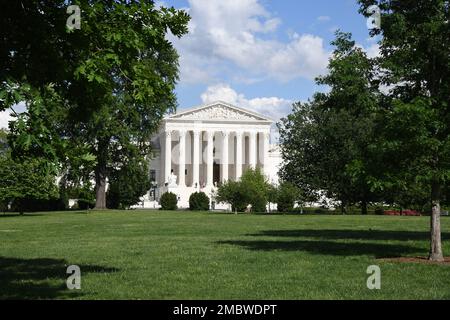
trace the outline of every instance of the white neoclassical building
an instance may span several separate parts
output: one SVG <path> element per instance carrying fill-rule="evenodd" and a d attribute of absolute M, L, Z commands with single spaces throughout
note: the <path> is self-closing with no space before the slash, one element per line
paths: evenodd
<path fill-rule="evenodd" d="M 145 208 L 151 208 L 158 207 L 158 202 L 161 195 L 168 191 L 175 193 L 179 198 L 178 206 L 182 208 L 188 207 L 189 196 L 196 191 L 202 191 L 211 196 L 219 184 L 227 180 L 238 180 L 247 168 L 259 167 L 273 184 L 278 182 L 278 168 L 281 162 L 281 157 L 277 145 L 270 145 L 270 137 L 273 120 L 260 114 L 219 101 L 183 111 L 166 117 L 163 121 L 158 133 L 152 141 L 154 152 L 150 166 L 154 186 L 136 207 Z M 215 208 L 227 209 L 224 205 L 215 204 Z"/>

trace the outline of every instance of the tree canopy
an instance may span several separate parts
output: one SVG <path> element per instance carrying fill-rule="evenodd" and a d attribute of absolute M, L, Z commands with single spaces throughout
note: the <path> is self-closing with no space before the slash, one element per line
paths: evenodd
<path fill-rule="evenodd" d="M 370 200 L 403 205 L 422 205 L 426 202 L 431 203 L 431 238 L 429 259 L 436 261 L 443 261 L 440 225 L 441 203 L 447 200 L 450 175 L 450 118 L 449 107 L 450 73 L 450 50 L 449 1 L 439 0 L 421 1 L 359 0 L 361 13 L 370 16 L 369 8 L 377 4 L 381 13 L 381 27 L 372 30 L 371 35 L 380 37 L 380 56 L 374 59 L 368 59 L 365 53 L 355 45 L 348 34 L 338 32 L 336 39 L 333 43 L 336 48 L 329 63 L 329 73 L 317 79 L 317 84 L 328 86 L 329 92 L 315 94 L 312 100 L 294 105 L 292 114 L 281 121 L 280 128 L 283 155 L 285 162 L 281 172 L 283 178 L 293 183 L 313 196 L 322 191 L 329 197 L 339 200 L 343 204 L 347 202 L 360 202 L 363 209 Z"/>
<path fill-rule="evenodd" d="M 250 204 L 252 212 L 266 212 L 266 207 L 269 197 L 269 193 L 272 189 L 267 179 L 262 172 L 260 168 L 250 168 L 245 170 L 240 180 L 236 181 L 229 180 L 220 185 L 214 198 L 219 202 L 231 204 L 232 208 L 236 213 L 245 211 Z"/>
<path fill-rule="evenodd" d="M 450 27 L 449 23 L 450 13 L 450 2 L 445 0 L 414 1 L 360 0 L 361 12 L 365 13 L 370 5 L 378 4 L 381 12 L 381 28 L 372 30 L 372 35 L 381 35 L 380 47 L 381 55 L 378 65 L 381 83 L 391 88 L 386 97 L 386 103 L 381 114 L 382 124 L 377 145 L 384 156 L 381 175 L 378 175 L 378 187 L 383 188 L 386 184 L 403 186 L 408 182 L 413 181 L 429 188 L 432 205 L 430 260 L 443 261 L 441 244 L 440 215 L 443 190 L 450 180 L 450 116 L 449 107 L 450 85 Z"/>
<path fill-rule="evenodd" d="M 330 90 L 326 93 L 316 93 L 310 102 L 294 104 L 292 113 L 282 120 L 279 125 L 284 163 L 280 173 L 283 179 L 293 183 L 312 199 L 317 200 L 325 193 L 327 197 L 339 200 L 343 206 L 358 203 L 362 205 L 363 213 L 367 213 L 367 203 L 376 199 L 377 195 L 371 191 L 368 179 L 370 160 L 369 146 L 373 138 L 374 124 L 378 98 L 377 88 L 373 83 L 373 63 L 361 48 L 357 47 L 349 34 L 338 31 L 335 39 L 332 43 L 335 47 L 329 66 L 329 73 L 317 79 L 317 84 L 329 86 Z"/>
<path fill-rule="evenodd" d="M 176 98 L 173 91 L 178 77 L 178 54 L 166 36 L 169 31 L 178 38 L 187 32 L 188 14 L 182 10 L 155 6 L 154 1 L 98 1 L 80 0 L 72 2 L 81 8 L 81 28 L 71 30 L 66 27 L 67 2 L 62 0 L 49 2 L 35 0 L 23 3 L 14 1 L 6 3 L 0 14 L 2 37 L 0 44 L 0 88 L 1 110 L 12 108 L 19 102 L 27 103 L 27 112 L 20 114 L 11 127 L 11 145 L 14 157 L 31 157 L 40 156 L 60 165 L 63 173 L 74 179 L 90 179 L 92 171 L 96 182 L 96 208 L 106 208 L 105 192 L 106 182 L 112 171 L 125 166 L 134 155 L 144 156 L 150 152 L 150 140 L 164 114 L 176 108 Z"/>

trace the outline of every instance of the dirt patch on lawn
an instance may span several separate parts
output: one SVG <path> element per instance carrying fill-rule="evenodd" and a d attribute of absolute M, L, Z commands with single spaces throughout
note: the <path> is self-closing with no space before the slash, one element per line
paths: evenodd
<path fill-rule="evenodd" d="M 402 263 L 414 263 L 429 264 L 434 265 L 432 264 L 442 265 L 446 265 L 450 266 L 450 257 L 445 257 L 443 262 L 439 262 L 431 261 L 426 257 L 399 257 L 397 258 L 385 258 L 377 259 L 377 260 L 385 262 Z"/>

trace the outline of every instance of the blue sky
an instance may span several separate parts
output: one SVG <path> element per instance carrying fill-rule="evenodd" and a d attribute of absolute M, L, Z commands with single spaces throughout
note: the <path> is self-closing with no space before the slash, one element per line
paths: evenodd
<path fill-rule="evenodd" d="M 270 116 L 276 121 L 290 112 L 292 103 L 296 101 L 306 101 L 315 91 L 324 89 L 316 86 L 314 82 L 315 77 L 326 72 L 327 63 L 332 49 L 330 45 L 336 29 L 352 33 L 356 42 L 372 56 L 378 54 L 378 47 L 376 41 L 370 38 L 365 18 L 358 11 L 356 0 L 161 0 L 158 5 L 170 6 L 186 9 L 192 17 L 189 27 L 190 33 L 181 39 L 169 35 L 180 55 L 180 80 L 176 88 L 179 110 L 218 100 L 222 100 Z M 0 127 L 7 127 L 10 111 L 0 112 Z M 23 105 L 16 111 L 24 111 Z"/>
<path fill-rule="evenodd" d="M 314 76 L 325 73 L 328 59 L 332 49 L 330 43 L 334 37 L 334 30 L 339 29 L 352 33 L 358 45 L 362 46 L 372 56 L 377 54 L 378 48 L 375 39 L 370 39 L 365 17 L 358 13 L 358 6 L 355 0 L 284 0 L 278 1 L 260 0 L 165 0 L 162 5 L 186 9 L 192 17 L 189 34 L 180 40 L 171 38 L 179 52 L 181 59 L 180 81 L 176 90 L 180 109 L 194 106 L 219 99 L 265 114 L 277 119 L 287 114 L 293 101 L 305 101 L 316 91 L 321 89 L 314 84 Z"/>

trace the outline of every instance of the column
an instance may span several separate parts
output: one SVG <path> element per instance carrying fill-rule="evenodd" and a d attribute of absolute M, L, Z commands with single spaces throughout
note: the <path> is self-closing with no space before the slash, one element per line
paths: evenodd
<path fill-rule="evenodd" d="M 243 133 L 238 131 L 237 133 L 236 131 L 236 161 L 235 165 L 236 181 L 237 181 L 241 178 L 242 174 L 242 143 Z"/>
<path fill-rule="evenodd" d="M 269 143 L 270 133 L 268 132 L 264 132 L 262 133 L 263 143 L 263 171 L 266 176 L 270 175 L 269 174 L 268 161 L 269 163 L 269 147 L 270 147 Z"/>
<path fill-rule="evenodd" d="M 251 168 L 255 169 L 256 167 L 256 159 L 257 153 L 256 155 L 257 150 L 256 145 L 257 140 L 256 137 L 256 132 L 250 132 L 249 143 L 249 164 Z"/>
<path fill-rule="evenodd" d="M 171 131 L 169 130 L 165 132 L 165 175 L 164 180 L 167 184 L 169 182 L 169 178 L 171 173 L 171 157 L 172 147 L 171 143 L 172 139 Z"/>
<path fill-rule="evenodd" d="M 228 180 L 229 170 L 229 161 L 228 157 L 229 157 L 228 153 L 229 141 L 229 132 L 223 130 L 222 135 L 222 161 L 221 159 L 222 165 L 222 182 L 226 182 Z"/>
<path fill-rule="evenodd" d="M 208 131 L 206 132 L 207 136 L 207 182 L 207 186 L 212 187 L 213 185 L 213 160 L 214 162 L 213 155 L 213 148 L 214 148 L 213 144 L 214 132 L 212 131 Z"/>
<path fill-rule="evenodd" d="M 180 130 L 179 133 L 179 181 L 178 185 L 181 187 L 185 187 L 186 186 L 185 179 L 185 162 L 186 156 L 185 152 L 186 144 L 186 138 L 185 140 L 186 135 L 186 131 L 184 130 Z"/>
<path fill-rule="evenodd" d="M 193 146 L 193 187 L 195 187 L 196 183 L 198 188 L 199 186 L 199 158 L 199 154 L 200 152 L 199 147 L 200 131 L 194 129 L 193 133 L 193 137 L 194 141 Z"/>

